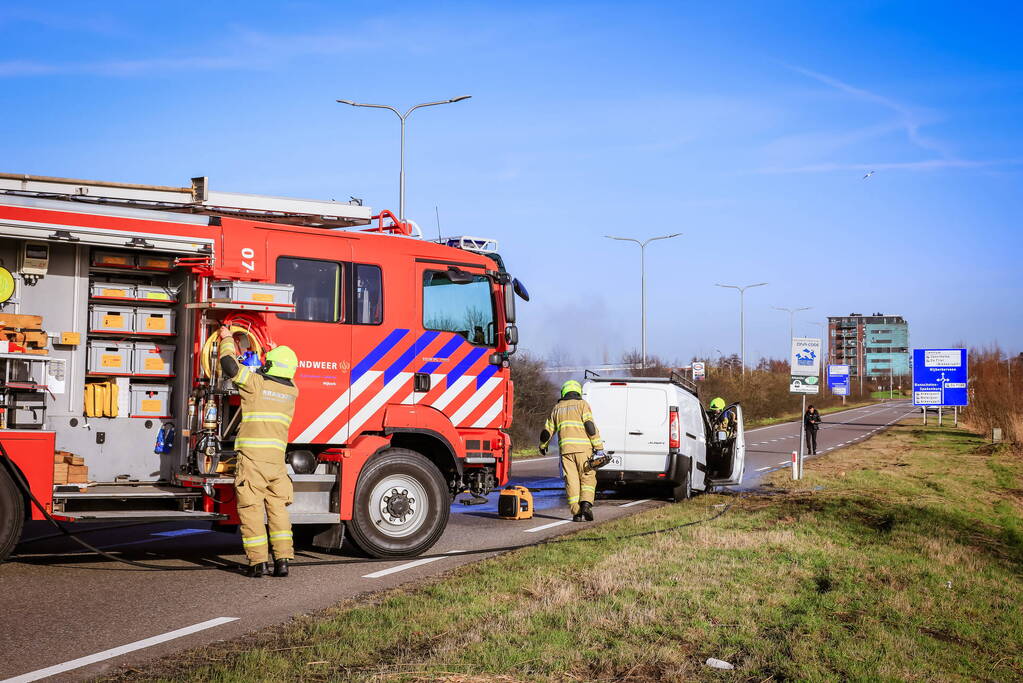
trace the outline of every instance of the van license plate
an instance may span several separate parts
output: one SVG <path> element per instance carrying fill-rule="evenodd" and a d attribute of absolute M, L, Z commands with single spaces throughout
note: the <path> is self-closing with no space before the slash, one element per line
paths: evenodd
<path fill-rule="evenodd" d="M 609 465 L 610 467 L 614 467 L 620 469 L 623 467 L 623 460 L 621 456 L 614 455 L 616 456 L 612 456 Z"/>

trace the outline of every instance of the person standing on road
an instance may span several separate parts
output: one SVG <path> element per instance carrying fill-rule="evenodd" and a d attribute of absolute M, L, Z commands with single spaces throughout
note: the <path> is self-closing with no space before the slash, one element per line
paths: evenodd
<path fill-rule="evenodd" d="M 807 453 L 814 456 L 817 452 L 817 434 L 821 421 L 821 417 L 818 411 L 813 405 L 809 405 L 803 417 Z"/>
<path fill-rule="evenodd" d="M 581 396 L 582 386 L 577 380 L 569 380 L 563 384 L 560 399 L 555 405 L 540 435 L 539 452 L 545 455 L 553 435 L 557 432 L 568 500 L 574 522 L 593 521 L 592 505 L 595 499 L 596 475 L 593 467 L 588 466 L 591 457 L 604 458 L 603 443 L 593 419 L 591 408 Z"/>
<path fill-rule="evenodd" d="M 238 454 L 235 475 L 236 505 L 240 522 L 243 546 L 249 563 L 247 576 L 261 579 L 268 571 L 268 530 L 274 558 L 273 576 L 288 577 L 288 562 L 294 558 L 293 537 L 287 506 L 293 502 L 293 484 L 286 470 L 285 457 L 289 430 L 299 392 L 293 381 L 298 364 L 296 354 L 288 346 L 279 346 L 267 351 L 263 365 L 256 370 L 236 362 L 237 350 L 229 327 L 220 326 L 219 362 L 224 376 L 230 378 L 241 396 L 241 421 L 235 441 L 235 448 Z"/>

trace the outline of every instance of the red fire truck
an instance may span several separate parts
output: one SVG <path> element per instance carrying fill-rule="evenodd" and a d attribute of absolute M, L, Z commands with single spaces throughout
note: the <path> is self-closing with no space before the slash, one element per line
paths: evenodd
<path fill-rule="evenodd" d="M 296 492 L 291 514 L 296 534 L 322 548 L 338 548 L 346 536 L 371 557 L 420 555 L 437 541 L 446 525 L 453 496 L 465 491 L 481 496 L 508 482 L 513 393 L 508 361 L 516 346 L 515 296 L 529 300 L 524 287 L 508 273 L 492 239 L 469 237 L 425 241 L 413 222 L 351 202 L 305 200 L 211 191 L 205 178 L 195 178 L 189 187 L 165 187 L 0 174 L 0 315 L 0 411 L 4 418 L 0 440 L 10 457 L 0 470 L 0 561 L 15 547 L 26 521 L 45 518 L 26 497 L 23 481 L 54 519 L 64 522 L 203 521 L 236 526 L 232 477 L 233 437 L 240 419 L 238 397 L 216 368 L 216 330 L 227 323 L 250 364 L 272 345 L 287 344 L 299 355 L 299 399 L 286 455 Z"/>

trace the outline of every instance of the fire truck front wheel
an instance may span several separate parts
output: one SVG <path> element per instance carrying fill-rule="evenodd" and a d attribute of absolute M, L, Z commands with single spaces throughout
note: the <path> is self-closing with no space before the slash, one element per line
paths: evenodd
<path fill-rule="evenodd" d="M 19 540 L 23 529 L 25 517 L 24 499 L 4 466 L 0 464 L 0 562 L 7 558 Z"/>
<path fill-rule="evenodd" d="M 434 545 L 445 529 L 450 511 L 450 498 L 447 485 L 441 473 L 433 463 L 417 452 L 400 448 L 391 448 L 377 455 L 366 464 L 360 474 L 356 489 L 352 520 L 347 524 L 350 537 L 361 550 L 374 558 L 418 556 Z"/>

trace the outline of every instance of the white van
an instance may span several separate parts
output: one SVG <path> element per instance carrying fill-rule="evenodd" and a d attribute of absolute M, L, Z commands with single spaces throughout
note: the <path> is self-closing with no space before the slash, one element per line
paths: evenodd
<path fill-rule="evenodd" d="M 744 473 L 745 446 L 742 410 L 738 403 L 728 406 L 736 420 L 735 434 L 713 433 L 707 414 L 698 397 L 695 384 L 675 373 L 669 378 L 614 378 L 588 377 L 583 386 L 583 396 L 589 403 L 611 462 L 597 471 L 598 483 L 604 487 L 634 483 L 660 484 L 670 488 L 676 500 L 687 499 L 696 491 L 707 491 L 716 486 L 732 486 L 740 484 Z"/>

